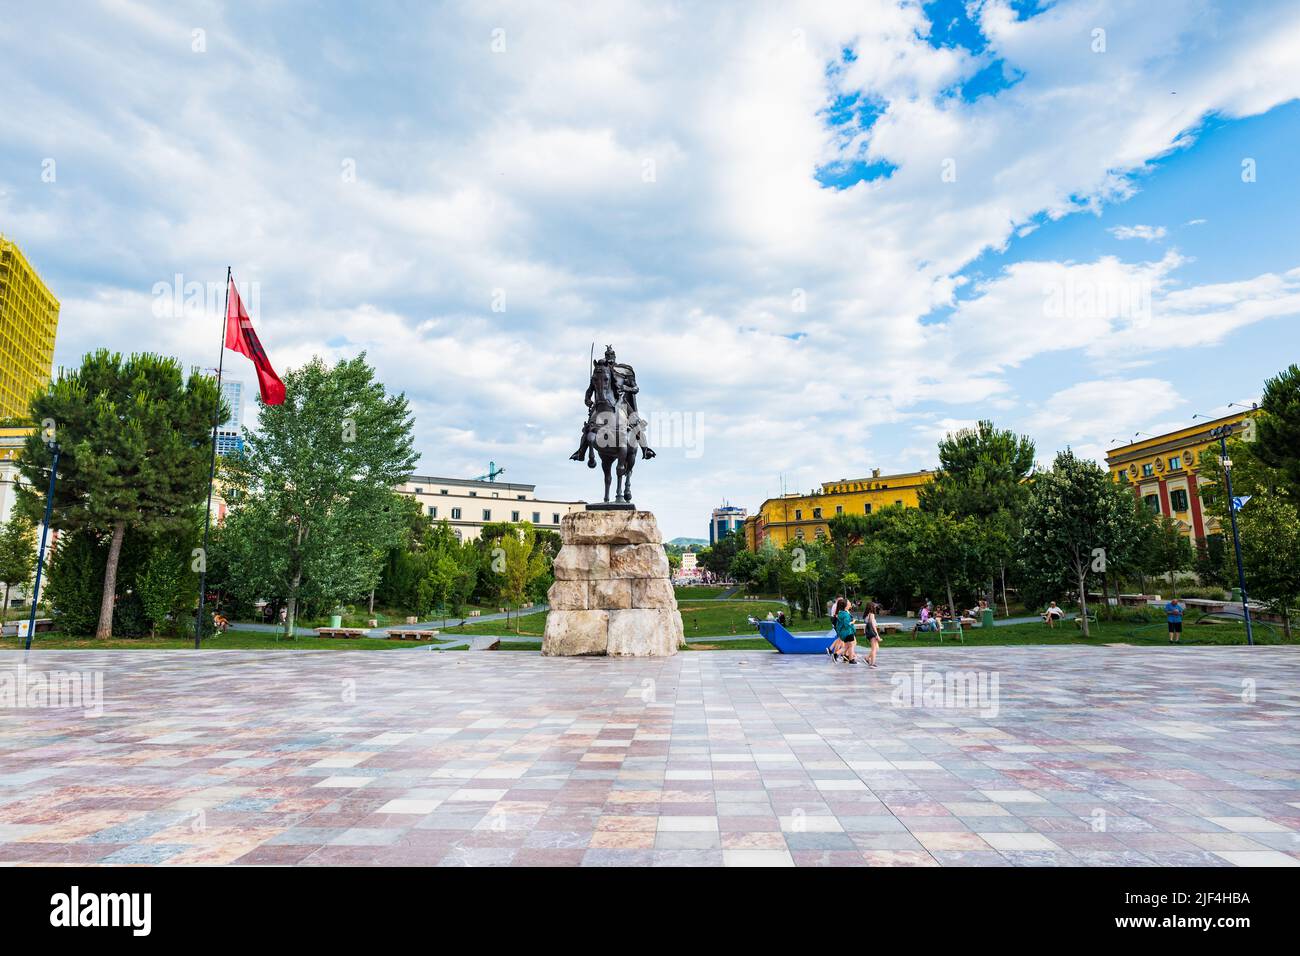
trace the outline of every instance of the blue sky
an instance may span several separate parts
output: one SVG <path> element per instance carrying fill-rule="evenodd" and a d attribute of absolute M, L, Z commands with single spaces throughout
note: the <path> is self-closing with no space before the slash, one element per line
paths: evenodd
<path fill-rule="evenodd" d="M 385 382 L 412 398 L 422 474 L 477 475 L 493 460 L 549 498 L 597 498 L 592 473 L 572 463 L 588 349 L 611 341 L 637 369 L 661 456 L 637 469 L 637 503 L 658 513 L 667 535 L 704 536 L 709 510 L 724 499 L 754 509 L 766 496 L 848 476 L 932 466 L 936 439 L 982 417 L 1031 434 L 1044 462 L 1064 446 L 1099 457 L 1113 438 L 1170 427 L 1258 396 L 1261 382 L 1300 353 L 1300 241 L 1293 226 L 1300 193 L 1293 170 L 1300 145 L 1300 12 L 1293 3 L 1166 0 L 1157 16 L 1140 0 L 702 4 L 391 4 L 363 13 L 352 5 L 103 2 L 15 7 L 0 24 L 0 231 L 20 244 L 64 302 L 55 362 L 71 365 L 94 346 L 161 351 L 211 367 L 225 265 L 249 288 L 251 314 L 277 367 L 367 352 Z M 214 287 L 208 300 L 174 306 L 174 276 Z"/>

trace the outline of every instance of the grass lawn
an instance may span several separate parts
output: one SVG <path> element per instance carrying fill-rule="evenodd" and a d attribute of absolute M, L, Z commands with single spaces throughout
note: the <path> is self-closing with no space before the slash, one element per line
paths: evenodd
<path fill-rule="evenodd" d="M 693 598 L 700 599 L 714 598 L 729 589 L 721 586 L 676 586 L 674 590 L 677 600 L 680 601 Z"/>
<path fill-rule="evenodd" d="M 312 637 L 299 637 L 295 640 L 275 640 L 275 635 L 258 631 L 242 631 L 233 629 L 222 634 L 215 635 L 202 643 L 205 649 L 353 650 L 381 650 L 408 647 L 414 644 L 444 644 L 449 642 L 442 638 L 419 642 L 373 638 L 335 639 Z M 108 640 L 99 640 L 93 637 L 69 636 L 55 632 L 37 633 L 32 642 L 32 650 L 43 649 L 49 650 L 82 649 L 94 650 L 115 649 L 193 649 L 193 638 L 160 637 L 156 638 L 115 638 Z M 0 639 L 0 649 L 19 649 L 22 645 L 12 635 Z"/>

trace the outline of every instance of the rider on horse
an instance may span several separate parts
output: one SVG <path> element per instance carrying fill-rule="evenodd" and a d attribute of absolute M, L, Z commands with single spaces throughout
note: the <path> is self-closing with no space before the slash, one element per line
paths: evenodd
<path fill-rule="evenodd" d="M 589 416 L 584 424 L 579 449 L 569 458 L 578 462 L 588 455 L 588 467 L 596 468 L 595 448 L 605 443 L 601 433 L 608 435 L 607 429 L 625 427 L 641 449 L 643 459 L 655 458 L 655 453 L 648 445 L 645 434 L 647 424 L 639 414 L 636 404 L 637 385 L 633 368 L 629 365 L 617 363 L 613 346 L 607 346 L 603 360 L 594 361 L 589 385 L 583 400 L 589 410 Z"/>

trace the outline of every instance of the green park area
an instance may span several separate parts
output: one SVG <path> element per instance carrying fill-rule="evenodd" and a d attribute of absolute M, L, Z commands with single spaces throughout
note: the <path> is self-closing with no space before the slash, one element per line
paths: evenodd
<path fill-rule="evenodd" d="M 561 536 L 529 522 L 484 523 L 472 537 L 433 517 L 400 488 L 415 466 L 413 422 L 406 398 L 386 391 L 363 356 L 330 364 L 318 358 L 284 375 L 291 402 L 260 407 L 241 454 L 217 459 L 221 519 L 205 529 L 211 422 L 220 399 L 213 380 L 166 357 L 95 352 L 31 400 L 30 421 L 57 421 L 60 462 L 50 507 L 58 544 L 44 571 L 38 614 L 55 628 L 34 638 L 37 647 L 192 648 L 200 593 L 204 593 L 204 647 L 392 649 L 411 645 L 373 637 L 351 639 L 287 638 L 298 629 L 337 625 L 365 629 L 405 626 L 412 619 L 439 631 L 447 646 L 482 635 L 503 637 L 503 646 L 537 645 Z M 985 421 L 947 434 L 937 445 L 937 465 L 916 506 L 831 516 L 816 536 L 750 548 L 737 532 L 693 552 L 695 564 L 731 586 L 683 586 L 675 590 L 686 639 L 701 648 L 763 647 L 748 619 L 784 613 L 791 632 L 826 630 L 825 604 L 841 594 L 899 620 L 926 602 L 958 613 L 986 600 L 1002 625 L 964 632 L 965 644 L 1162 643 L 1162 603 L 1174 594 L 1223 604 L 1240 577 L 1231 534 L 1191 537 L 1175 519 L 1159 514 L 1096 462 L 1063 450 L 1044 465 L 1033 440 Z M 1258 628 L 1258 643 L 1290 638 L 1289 619 L 1300 598 L 1300 367 L 1293 366 L 1267 381 L 1250 429 L 1227 437 L 1243 574 L 1258 608 L 1278 625 Z M 34 426 L 18 456 L 19 481 L 13 517 L 0 527 L 0 581 L 30 582 L 56 442 Z M 1206 529 L 1231 527 L 1223 458 L 1206 452 L 1198 463 Z M 1184 643 L 1233 644 L 1245 638 L 1239 623 L 1198 625 L 1190 612 Z M 1051 601 L 1087 622 L 1050 629 L 1034 620 Z M 897 635 L 886 646 L 939 644 L 938 637 Z M 1125 594 L 1155 605 L 1112 611 Z M 664 547 L 670 569 L 682 567 L 683 548 Z M 231 624 L 230 632 L 212 632 L 213 611 Z M 284 637 L 249 625 L 280 621 Z"/>

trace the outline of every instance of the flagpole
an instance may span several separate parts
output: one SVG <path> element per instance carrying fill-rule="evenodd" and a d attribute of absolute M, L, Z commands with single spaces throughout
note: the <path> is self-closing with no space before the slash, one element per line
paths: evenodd
<path fill-rule="evenodd" d="M 217 431 L 219 426 L 222 403 L 221 384 L 228 319 L 229 293 L 232 276 L 232 267 L 228 266 L 224 308 L 221 323 L 221 336 L 217 374 L 217 404 L 212 427 L 210 472 L 202 549 L 201 553 L 202 561 L 200 575 L 200 595 L 196 622 L 195 649 L 200 649 L 204 622 L 209 533 L 217 451 Z"/>

